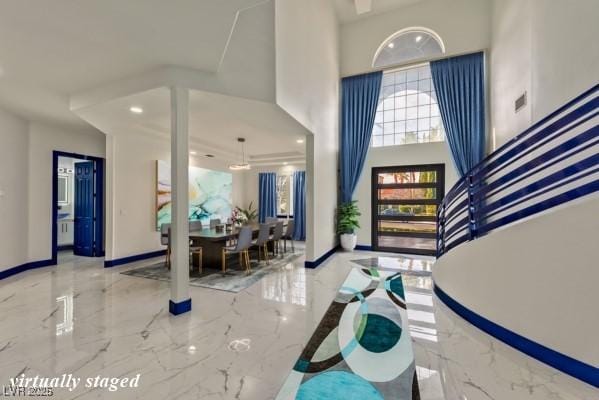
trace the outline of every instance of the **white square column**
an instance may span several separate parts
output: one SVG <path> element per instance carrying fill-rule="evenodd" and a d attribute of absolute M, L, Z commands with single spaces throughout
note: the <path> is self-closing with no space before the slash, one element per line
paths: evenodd
<path fill-rule="evenodd" d="M 188 220 L 189 204 L 189 190 L 188 171 L 189 156 L 188 121 L 189 93 L 187 88 L 171 87 L 171 212 L 172 216 L 171 227 L 171 296 L 169 304 L 169 310 L 172 314 L 177 315 L 191 310 L 191 299 L 189 295 L 189 224 Z"/>

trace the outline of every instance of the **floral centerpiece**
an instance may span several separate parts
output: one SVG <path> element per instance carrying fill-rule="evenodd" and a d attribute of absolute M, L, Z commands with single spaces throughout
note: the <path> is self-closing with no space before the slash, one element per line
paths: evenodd
<path fill-rule="evenodd" d="M 231 220 L 233 224 L 238 226 L 241 225 L 245 225 L 249 224 L 253 222 L 257 219 L 257 210 L 253 208 L 253 202 L 251 202 L 246 210 L 238 206 L 234 209 L 231 216 Z"/>

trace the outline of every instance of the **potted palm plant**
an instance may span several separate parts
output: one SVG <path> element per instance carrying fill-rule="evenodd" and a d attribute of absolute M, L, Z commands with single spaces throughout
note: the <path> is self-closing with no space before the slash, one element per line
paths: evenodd
<path fill-rule="evenodd" d="M 341 245 L 344 250 L 349 251 L 353 251 L 357 243 L 357 237 L 355 233 L 355 229 L 360 228 L 358 218 L 361 214 L 357 205 L 357 201 L 354 200 L 350 202 L 340 204 L 338 208 L 337 228 L 337 232 L 340 236 Z"/>

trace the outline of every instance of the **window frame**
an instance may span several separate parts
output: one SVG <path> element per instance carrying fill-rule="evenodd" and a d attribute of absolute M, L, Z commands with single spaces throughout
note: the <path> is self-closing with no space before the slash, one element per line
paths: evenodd
<path fill-rule="evenodd" d="M 445 131 L 430 71 L 430 62 L 425 62 L 384 71 L 376 111 L 371 140 L 369 146 L 373 148 L 417 144 L 437 143 L 445 141 Z M 404 75 L 400 82 L 396 81 L 398 74 Z M 421 85 L 428 87 L 429 91 L 420 89 Z M 389 84 L 389 77 L 392 73 L 392 84 Z M 425 124 L 427 128 L 419 129 L 421 124 Z M 438 133 L 434 133 L 434 127 L 438 127 Z M 437 140 L 431 140 L 435 137 L 441 138 Z M 426 72 L 422 73 L 425 66 Z M 386 133 L 387 128 L 391 133 Z M 398 112 L 404 115 L 398 116 Z M 400 92 L 405 94 L 399 96 Z M 388 92 L 391 87 L 392 92 Z"/>
<path fill-rule="evenodd" d="M 277 218 L 292 218 L 294 213 L 294 196 L 293 189 L 294 189 L 293 182 L 294 176 L 293 172 L 288 174 L 277 174 Z M 287 182 L 289 197 L 288 195 L 289 209 L 287 214 L 281 214 L 280 201 L 281 196 L 279 196 L 279 192 L 280 188 L 279 183 L 279 177 L 287 177 Z"/>

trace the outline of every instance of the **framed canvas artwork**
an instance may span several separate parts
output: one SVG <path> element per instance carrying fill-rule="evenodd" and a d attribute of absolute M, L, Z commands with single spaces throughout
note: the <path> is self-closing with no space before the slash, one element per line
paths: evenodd
<path fill-rule="evenodd" d="M 218 219 L 225 221 L 231 216 L 232 208 L 232 173 L 212 170 L 190 166 L 189 171 L 189 220 L 199 220 L 208 226 L 210 219 Z M 161 224 L 171 222 L 171 174 L 170 163 L 158 159 L 156 163 L 157 182 L 156 193 L 156 201 L 157 229 L 160 229 Z"/>

